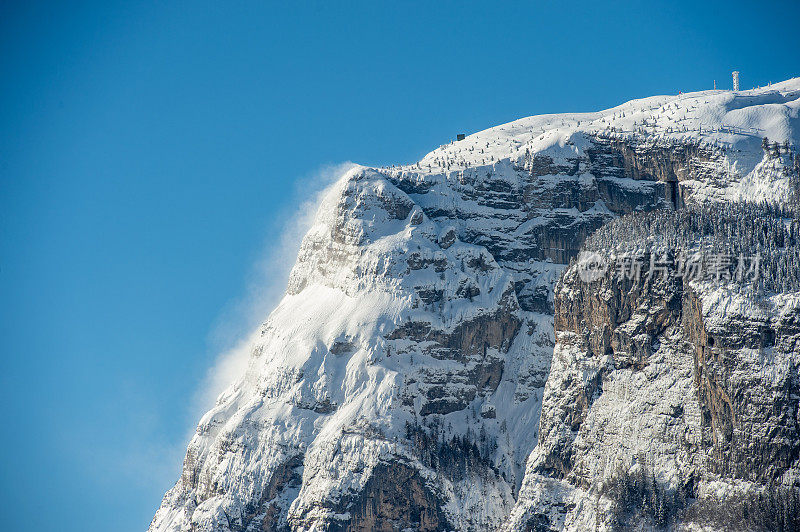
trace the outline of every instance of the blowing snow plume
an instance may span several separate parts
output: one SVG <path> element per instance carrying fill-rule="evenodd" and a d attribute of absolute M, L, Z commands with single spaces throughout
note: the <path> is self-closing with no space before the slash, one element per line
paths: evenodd
<path fill-rule="evenodd" d="M 312 224 L 318 208 L 326 194 L 348 171 L 357 166 L 351 162 L 326 165 L 315 172 L 297 181 L 293 195 L 295 200 L 290 202 L 299 206 L 286 216 L 277 236 L 270 234 L 265 239 L 263 256 L 255 263 L 249 276 L 245 295 L 235 302 L 231 311 L 225 313 L 211 334 L 212 342 L 218 345 L 227 345 L 232 347 L 223 348 L 206 375 L 194 398 L 194 419 L 198 418 L 210 408 L 222 392 L 242 375 L 247 366 L 252 344 L 257 328 L 277 305 L 285 292 L 288 278 L 304 236 Z"/>

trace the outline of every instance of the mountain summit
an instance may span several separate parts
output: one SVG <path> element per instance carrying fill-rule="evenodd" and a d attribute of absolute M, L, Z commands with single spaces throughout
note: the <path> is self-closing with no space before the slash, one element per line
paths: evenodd
<path fill-rule="evenodd" d="M 723 530 L 750 522 L 773 529 L 798 527 L 800 473 L 800 284 L 797 280 L 800 227 L 796 208 L 800 182 L 800 77 L 748 92 L 710 91 L 640 99 L 601 112 L 531 116 L 441 146 L 410 166 L 352 168 L 328 191 L 300 248 L 284 297 L 253 337 L 248 369 L 203 417 L 189 445 L 180 478 L 164 498 L 150 526 L 150 531 L 395 530 L 608 530 L 631 527 Z M 589 280 L 580 257 L 591 252 L 602 266 Z M 705 272 L 687 276 L 685 257 L 698 257 Z M 619 264 L 638 265 L 622 273 Z"/>

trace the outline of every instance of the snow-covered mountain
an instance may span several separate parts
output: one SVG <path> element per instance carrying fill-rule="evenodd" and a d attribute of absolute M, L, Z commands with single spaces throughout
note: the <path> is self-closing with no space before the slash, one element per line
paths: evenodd
<path fill-rule="evenodd" d="M 723 233 L 675 232 L 654 241 L 635 220 L 656 220 L 654 227 L 684 227 L 684 211 L 703 221 L 720 206 L 769 201 L 772 210 L 741 212 L 740 217 L 779 219 L 781 245 L 796 251 L 796 218 L 786 218 L 800 188 L 800 77 L 766 88 L 737 92 L 711 91 L 636 100 L 602 112 L 536 116 L 495 127 L 442 146 L 412 165 L 349 170 L 327 193 L 302 244 L 283 300 L 253 336 L 248 370 L 200 421 L 175 487 L 167 493 L 150 526 L 150 531 L 363 530 L 589 530 L 638 525 L 720 528 L 723 518 L 707 509 L 723 499 L 743 504 L 756 493 L 787 508 L 798 487 L 800 316 L 793 282 L 748 288 L 737 282 L 619 282 L 611 269 L 590 284 L 582 281 L 578 262 L 566 269 L 585 244 L 606 257 L 624 240 L 649 254 L 657 243 L 694 251 L 708 241 L 723 241 Z M 770 251 L 776 273 L 794 256 Z"/>

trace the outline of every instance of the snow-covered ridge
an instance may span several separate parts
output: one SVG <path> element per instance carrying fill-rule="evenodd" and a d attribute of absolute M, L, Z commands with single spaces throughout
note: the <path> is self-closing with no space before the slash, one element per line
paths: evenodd
<path fill-rule="evenodd" d="M 539 419 L 546 380 L 552 378 L 554 285 L 565 266 L 592 232 L 617 216 L 638 211 L 679 208 L 683 203 L 761 198 L 784 204 L 793 198 L 800 97 L 800 77 L 765 89 L 735 93 L 714 91 L 636 100 L 602 112 L 531 117 L 480 132 L 435 150 L 414 165 L 385 168 L 356 167 L 342 176 L 322 201 L 291 274 L 286 296 L 253 336 L 249 369 L 202 419 L 187 452 L 182 475 L 154 517 L 150 530 L 300 530 L 351 529 L 492 530 L 502 525 L 514 508 L 530 508 L 520 497 L 526 461 L 539 440 Z M 781 146 L 762 149 L 762 136 Z"/>
<path fill-rule="evenodd" d="M 568 156 L 586 146 L 581 137 L 608 134 L 630 138 L 640 136 L 659 141 L 698 142 L 729 147 L 737 151 L 756 153 L 763 137 L 782 143 L 788 141 L 796 146 L 800 100 L 800 77 L 766 87 L 738 92 L 713 90 L 666 96 L 656 96 L 630 101 L 619 106 L 599 112 L 540 115 L 525 118 L 468 135 L 464 140 L 443 145 L 423 157 L 419 163 L 405 167 L 432 171 L 457 170 L 490 164 L 504 159 L 521 160 L 526 152 Z M 752 169 L 752 164 L 742 167 Z"/>

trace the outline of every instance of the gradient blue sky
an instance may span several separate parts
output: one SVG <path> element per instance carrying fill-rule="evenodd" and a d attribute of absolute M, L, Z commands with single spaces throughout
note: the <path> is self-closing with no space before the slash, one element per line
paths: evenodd
<path fill-rule="evenodd" d="M 164 492 L 177 478 L 186 438 L 197 421 L 205 377 L 217 356 L 253 323 L 252 306 L 284 283 L 285 265 L 261 260 L 281 251 L 280 234 L 324 166 L 348 160 L 366 164 L 410 162 L 453 137 L 531 114 L 601 109 L 644 96 L 730 85 L 730 70 L 740 69 L 743 88 L 800 75 L 800 4 L 793 2 L 682 2 L 429 2 L 388 4 L 379 2 L 133 2 L 1 2 L 0 10 L 0 398 L 4 413 L 0 441 L 0 529 L 20 531 L 140 531 L 146 528 Z"/>

